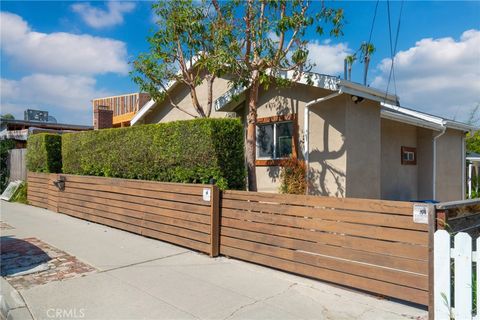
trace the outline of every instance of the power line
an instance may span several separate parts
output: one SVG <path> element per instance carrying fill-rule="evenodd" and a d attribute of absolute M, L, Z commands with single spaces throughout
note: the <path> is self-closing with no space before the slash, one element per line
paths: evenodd
<path fill-rule="evenodd" d="M 393 75 L 395 97 L 397 94 L 396 79 L 395 75 L 394 64 L 394 59 L 397 49 L 398 40 L 399 36 L 400 26 L 403 9 L 404 0 L 402 0 L 401 5 L 399 17 L 398 21 L 397 26 L 395 41 L 395 45 L 393 45 L 392 38 L 391 22 L 390 9 L 390 4 L 389 0 L 387 0 L 387 12 L 388 18 L 389 38 L 390 42 L 391 60 L 391 66 L 388 79 L 385 98 L 387 97 L 390 84 Z"/>
<path fill-rule="evenodd" d="M 394 58 L 395 56 L 397 51 L 397 47 L 400 29 L 401 24 L 401 20 L 403 9 L 404 0 L 402 0 L 400 10 L 399 17 L 397 25 L 397 29 L 394 47 Z M 392 67 L 393 79 L 394 85 L 395 95 L 397 95 L 396 76 L 394 67 Z M 392 65 L 394 61 L 392 59 Z"/>
<path fill-rule="evenodd" d="M 369 36 L 369 39 L 367 43 L 369 44 L 371 41 L 372 36 L 375 22 L 377 13 L 378 6 L 379 4 L 379 0 L 377 0 L 374 12 L 374 17 L 373 15 L 372 23 Z"/>

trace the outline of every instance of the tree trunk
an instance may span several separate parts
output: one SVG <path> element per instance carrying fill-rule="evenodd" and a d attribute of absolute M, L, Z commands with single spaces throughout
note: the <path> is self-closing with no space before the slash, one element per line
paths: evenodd
<path fill-rule="evenodd" d="M 246 158 L 248 174 L 248 191 L 257 191 L 256 170 L 255 161 L 256 163 L 256 133 L 257 111 L 258 94 L 259 86 L 259 76 L 258 71 L 253 71 L 253 78 L 249 93 L 248 109 L 247 122 L 247 131 L 246 154 Z"/>
<path fill-rule="evenodd" d="M 194 107 L 197 112 L 201 118 L 205 118 L 206 116 L 204 111 L 198 100 L 195 87 L 192 84 L 190 87 L 190 94 L 192 101 Z"/>
<path fill-rule="evenodd" d="M 369 56 L 366 56 L 365 59 L 365 64 L 364 69 L 365 67 L 364 74 L 364 79 L 363 83 L 366 87 L 367 83 L 367 75 L 369 66 L 369 62 L 370 60 Z"/>
<path fill-rule="evenodd" d="M 214 76 L 208 77 L 207 78 L 207 95 L 208 93 L 207 100 L 207 106 L 206 117 L 208 118 L 211 116 L 213 99 L 213 88 Z"/>
<path fill-rule="evenodd" d="M 352 69 L 351 64 L 348 68 L 348 80 L 351 81 L 351 75 Z"/>

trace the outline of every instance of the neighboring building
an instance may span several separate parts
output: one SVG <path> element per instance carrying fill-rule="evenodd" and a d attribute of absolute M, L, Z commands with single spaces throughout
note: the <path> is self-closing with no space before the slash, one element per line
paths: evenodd
<path fill-rule="evenodd" d="M 112 110 L 112 120 L 113 127 L 121 127 L 130 126 L 130 121 L 141 108 L 150 100 L 150 96 L 145 93 L 133 93 L 129 94 L 93 99 L 92 101 L 92 105 L 94 117 L 93 121 L 94 127 L 100 126 L 100 128 L 104 128 L 106 124 L 100 124 L 98 118 L 98 109 L 102 115 L 102 111 Z M 107 121 L 108 115 L 103 116 L 103 121 Z M 108 113 L 103 112 L 104 115 Z"/>
<path fill-rule="evenodd" d="M 280 171 L 283 159 L 290 154 L 306 161 L 308 168 L 309 194 L 329 196 L 401 200 L 457 200 L 465 197 L 465 133 L 473 129 L 471 126 L 397 106 L 398 98 L 377 90 L 327 75 L 311 74 L 311 85 L 305 77 L 286 88 L 270 86 L 268 90 L 260 90 L 258 103 L 257 152 L 257 182 L 259 191 L 278 192 Z M 247 111 L 245 100 L 247 89 L 229 89 L 229 79 L 219 78 L 214 83 L 214 117 L 238 116 L 245 122 Z M 168 100 L 157 104 L 152 100 L 144 105 L 131 120 L 131 125 L 164 122 L 192 118 L 172 106 Z M 186 86 L 178 83 L 169 87 L 170 95 L 179 106 L 194 112 Z M 207 99 L 204 81 L 197 92 L 201 104 L 206 105 Z"/>
<path fill-rule="evenodd" d="M 480 170 L 480 154 L 475 153 L 471 152 L 467 154 L 466 160 L 468 164 L 467 183 L 467 192 L 468 198 L 479 198 Z"/>
<path fill-rule="evenodd" d="M 0 140 L 7 139 L 11 139 L 16 141 L 16 148 L 25 148 L 27 139 L 30 134 L 45 132 L 61 133 L 91 130 L 94 128 L 90 126 L 57 123 L 55 119 L 51 116 L 49 116 L 47 111 L 33 110 L 29 109 L 25 111 L 24 120 L 8 119 L 1 118 L 0 123 Z"/>

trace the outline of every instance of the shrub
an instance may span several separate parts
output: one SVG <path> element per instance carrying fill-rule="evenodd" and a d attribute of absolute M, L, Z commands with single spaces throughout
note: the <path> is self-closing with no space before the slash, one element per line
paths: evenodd
<path fill-rule="evenodd" d="M 26 204 L 28 203 L 27 198 L 27 184 L 26 182 L 22 182 L 18 188 L 15 193 L 10 200 L 10 202 L 16 202 Z"/>
<path fill-rule="evenodd" d="M 306 167 L 304 162 L 299 160 L 295 158 L 290 158 L 284 162 L 284 165 L 281 170 L 280 175 L 281 182 L 280 189 L 280 193 L 297 194 L 305 194 L 306 190 L 306 176 L 305 178 L 306 171 Z"/>
<path fill-rule="evenodd" d="M 1 140 L 0 143 L 0 192 L 3 192 L 6 187 L 7 187 L 8 183 L 9 174 L 7 166 L 8 152 L 9 150 L 14 148 L 16 143 L 12 140 Z"/>
<path fill-rule="evenodd" d="M 26 159 L 27 169 L 34 172 L 59 173 L 62 167 L 61 142 L 62 144 L 61 136 L 57 134 L 43 133 L 31 135 L 28 139 L 27 144 L 27 152 Z"/>
<path fill-rule="evenodd" d="M 197 119 L 193 120 L 136 126 L 124 128 L 110 129 L 64 134 L 62 146 L 63 162 L 63 172 L 69 174 L 89 175 L 171 182 L 194 183 L 209 183 L 211 178 L 215 178 L 220 188 L 243 189 L 245 184 L 244 152 L 243 139 L 243 128 L 239 119 Z"/>

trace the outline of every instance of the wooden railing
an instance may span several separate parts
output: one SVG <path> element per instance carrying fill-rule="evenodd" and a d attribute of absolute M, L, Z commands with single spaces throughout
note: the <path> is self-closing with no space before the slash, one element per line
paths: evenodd
<path fill-rule="evenodd" d="M 113 124 L 115 125 L 126 122 L 130 121 L 133 117 L 139 110 L 142 106 L 150 100 L 150 96 L 145 93 L 134 93 L 130 94 L 108 97 L 100 98 L 92 100 L 92 107 L 101 106 L 106 106 L 113 110 Z"/>
<path fill-rule="evenodd" d="M 437 229 L 445 229 L 451 233 L 464 232 L 469 233 L 474 238 L 480 236 L 480 199 L 457 201 L 441 203 L 436 205 L 436 213 Z"/>

